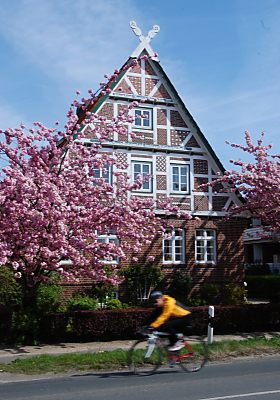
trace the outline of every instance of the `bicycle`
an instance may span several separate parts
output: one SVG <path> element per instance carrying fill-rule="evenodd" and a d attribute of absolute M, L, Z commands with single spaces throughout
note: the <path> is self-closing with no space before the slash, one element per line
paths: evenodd
<path fill-rule="evenodd" d="M 151 375 L 156 372 L 161 365 L 167 364 L 171 367 L 180 366 L 184 372 L 198 372 L 206 363 L 208 359 L 208 354 L 206 341 L 199 336 L 192 336 L 187 339 L 183 334 L 178 334 L 178 339 L 182 340 L 184 346 L 178 351 L 168 351 L 169 339 L 168 341 L 169 334 L 165 332 L 154 331 L 152 332 L 141 332 L 143 338 L 135 342 L 130 349 L 128 353 L 128 365 L 135 375 Z"/>

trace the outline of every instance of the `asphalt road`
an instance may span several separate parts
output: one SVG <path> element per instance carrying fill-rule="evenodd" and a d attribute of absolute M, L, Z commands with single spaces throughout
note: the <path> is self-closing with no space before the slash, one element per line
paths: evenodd
<path fill-rule="evenodd" d="M 209 364 L 204 369 L 197 373 L 185 373 L 178 370 L 167 370 L 163 369 L 153 376 L 141 377 L 132 375 L 127 372 L 109 373 L 82 373 L 64 377 L 47 378 L 32 378 L 28 381 L 0 383 L 0 400 L 7 400 L 105 400 L 109 399 L 120 400 L 211 400 L 280 400 L 280 357 L 276 358 L 261 358 L 250 360 L 242 360 L 226 363 Z"/>

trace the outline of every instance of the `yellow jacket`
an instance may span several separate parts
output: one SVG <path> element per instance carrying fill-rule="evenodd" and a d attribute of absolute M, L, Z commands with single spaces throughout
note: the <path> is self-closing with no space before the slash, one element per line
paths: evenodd
<path fill-rule="evenodd" d="M 186 309 L 185 309 L 183 305 L 177 303 L 175 299 L 167 295 L 163 295 L 163 298 L 164 302 L 162 312 L 157 319 L 150 324 L 151 327 L 156 328 L 157 328 L 163 324 L 170 318 L 179 318 L 185 316 L 186 316 L 191 313 L 191 312 Z"/>

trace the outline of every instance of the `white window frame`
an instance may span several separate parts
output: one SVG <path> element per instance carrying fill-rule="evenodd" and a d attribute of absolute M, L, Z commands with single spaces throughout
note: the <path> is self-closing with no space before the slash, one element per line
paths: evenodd
<path fill-rule="evenodd" d="M 148 130 L 152 130 L 153 124 L 153 109 L 151 108 L 135 108 L 134 111 L 134 120 L 133 127 L 135 128 Z M 148 121 L 148 124 L 145 123 Z M 145 117 L 148 116 L 148 118 Z"/>
<path fill-rule="evenodd" d="M 184 229 L 180 228 L 171 228 L 169 229 L 167 228 L 164 234 L 163 243 L 162 241 L 163 255 L 163 264 L 181 264 L 185 263 L 185 233 Z M 169 243 L 169 250 L 172 250 L 167 253 L 170 254 L 171 252 L 171 258 L 167 259 L 166 256 L 166 244 Z M 180 259 L 176 259 L 178 255 L 180 255 Z M 178 247 L 178 242 L 180 243 L 180 247 Z M 179 252 L 177 251 L 179 248 Z M 165 236 L 168 235 L 168 237 Z"/>
<path fill-rule="evenodd" d="M 216 263 L 216 231 L 212 229 L 197 229 L 195 233 L 195 256 L 196 264 L 208 264 L 215 265 Z M 209 243 L 212 249 L 212 252 L 209 252 Z M 201 243 L 199 246 L 199 242 L 202 242 L 202 246 Z M 202 258 L 200 259 L 198 261 L 198 258 Z"/>
<path fill-rule="evenodd" d="M 188 164 L 173 163 L 169 165 L 171 170 L 170 172 L 171 184 L 171 188 L 170 192 L 174 194 L 190 194 L 190 165 Z M 178 178 L 178 183 L 173 181 L 173 171 L 174 167 L 179 169 Z M 187 170 L 186 179 L 186 183 L 182 183 L 182 168 L 186 168 Z M 174 183 L 178 184 L 178 189 L 174 189 Z M 186 185 L 186 190 L 182 190 L 182 185 Z"/>
<path fill-rule="evenodd" d="M 137 176 L 141 175 L 143 179 L 146 175 L 148 175 L 152 176 L 153 165 L 152 161 L 143 161 L 133 160 L 131 164 L 132 168 L 132 178 L 133 182 L 135 181 Z M 152 177 L 150 177 L 150 179 L 144 182 L 140 189 L 135 190 L 135 191 L 140 192 L 152 193 L 153 191 L 153 186 Z M 144 173 L 143 168 L 144 166 L 148 166 L 149 171 L 147 172 L 149 173 Z M 140 171 L 135 172 L 135 165 L 140 165 Z"/>
<path fill-rule="evenodd" d="M 113 241 L 114 243 L 118 244 L 119 242 L 117 235 L 113 233 L 104 234 L 100 234 L 96 233 L 98 234 L 97 242 L 100 243 L 107 243 L 107 244 Z M 115 264 L 115 265 L 119 264 L 119 259 L 117 256 L 116 258 L 111 260 L 105 260 L 107 259 L 100 260 L 105 264 L 111 264 L 109 265 Z"/>
<path fill-rule="evenodd" d="M 112 180 L 113 182 L 112 175 L 113 177 L 112 170 L 112 165 L 104 165 L 103 167 L 99 168 L 93 168 L 93 170 L 95 174 L 94 178 L 96 179 L 103 178 L 105 179 L 105 182 L 111 185 L 112 185 Z M 108 172 L 108 177 L 106 178 L 107 173 L 104 172 L 104 170 L 105 168 Z"/>

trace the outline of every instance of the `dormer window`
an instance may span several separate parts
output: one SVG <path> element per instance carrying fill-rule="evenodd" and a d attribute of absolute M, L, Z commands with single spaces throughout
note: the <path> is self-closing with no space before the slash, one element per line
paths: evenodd
<path fill-rule="evenodd" d="M 134 120 L 134 126 L 138 128 L 151 129 L 152 129 L 152 109 L 151 109 L 138 108 L 134 110 L 135 114 L 134 115 L 135 119 Z"/>

